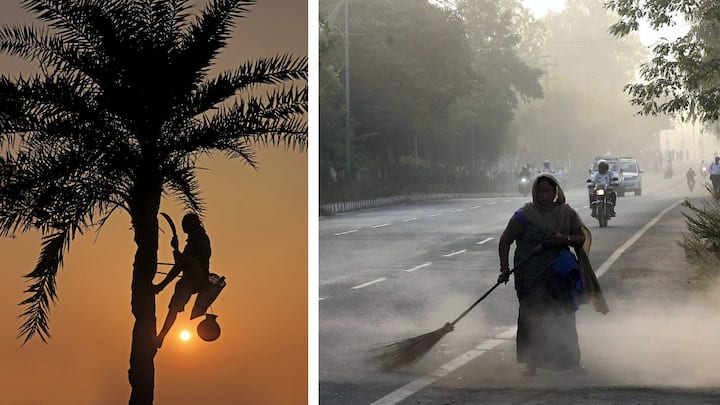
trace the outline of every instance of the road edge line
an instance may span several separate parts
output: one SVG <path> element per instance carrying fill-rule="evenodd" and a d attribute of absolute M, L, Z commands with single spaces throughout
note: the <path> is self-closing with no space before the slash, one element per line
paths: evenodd
<path fill-rule="evenodd" d="M 679 200 L 663 210 L 642 228 L 638 231 L 622 245 L 614 251 L 596 271 L 596 277 L 598 278 L 605 274 L 618 258 L 640 238 L 648 229 L 654 225 L 668 212 L 680 204 L 684 200 Z"/>

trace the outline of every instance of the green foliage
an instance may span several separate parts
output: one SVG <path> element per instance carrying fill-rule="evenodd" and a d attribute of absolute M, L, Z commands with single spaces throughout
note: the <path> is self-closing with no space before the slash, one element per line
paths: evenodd
<path fill-rule="evenodd" d="M 520 101 L 542 96 L 542 90 L 538 82 L 541 71 L 525 64 L 518 54 L 536 52 L 538 39 L 532 36 L 539 32 L 528 12 L 515 0 L 502 1 L 458 2 L 457 8 L 443 8 L 426 1 L 353 1 L 349 3 L 351 148 L 352 162 L 352 178 L 340 175 L 346 170 L 344 79 L 344 23 L 340 18 L 345 2 L 320 1 L 321 26 L 320 89 L 321 201 L 328 201 L 339 196 L 356 199 L 380 192 L 395 194 L 430 188 L 439 191 L 454 183 L 455 173 L 480 172 L 481 161 L 497 159 L 509 142 L 508 126 Z M 438 173 L 447 174 L 446 181 L 429 181 L 427 176 L 436 178 Z M 339 6 L 327 22 L 323 19 Z"/>
<path fill-rule="evenodd" d="M 720 193 L 714 192 L 710 186 L 706 187 L 711 196 L 702 200 L 702 207 L 694 205 L 687 199 L 681 205 L 689 209 L 690 213 L 683 213 L 689 233 L 684 233 L 679 243 L 684 250 L 688 261 L 695 267 L 698 280 L 703 284 L 720 276 Z"/>
<path fill-rule="evenodd" d="M 684 18 L 691 26 L 687 34 L 672 41 L 665 39 L 658 42 L 652 49 L 653 55 L 649 62 L 643 63 L 640 69 L 642 82 L 627 85 L 626 90 L 632 97 L 631 103 L 640 108 L 640 113 L 646 115 L 664 114 L 702 122 L 715 122 L 720 118 L 720 44 L 717 39 L 720 35 L 720 2 L 709 0 L 681 0 L 677 1 L 655 0 L 646 0 L 641 2 L 629 0 L 614 0 L 607 3 L 608 8 L 618 13 L 620 19 L 610 27 L 610 33 L 620 37 L 638 29 L 641 19 L 647 19 L 653 28 L 658 28 L 675 25 L 677 19 Z"/>

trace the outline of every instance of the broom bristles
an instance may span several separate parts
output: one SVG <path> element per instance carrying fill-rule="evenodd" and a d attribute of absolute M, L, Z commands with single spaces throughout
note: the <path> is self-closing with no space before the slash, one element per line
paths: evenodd
<path fill-rule="evenodd" d="M 443 327 L 428 333 L 414 337 L 401 340 L 392 343 L 386 344 L 374 350 L 375 354 L 370 359 L 383 370 L 387 371 L 409 366 L 415 363 L 432 349 L 437 342 L 448 333 L 454 329 L 452 323 L 446 323 Z"/>

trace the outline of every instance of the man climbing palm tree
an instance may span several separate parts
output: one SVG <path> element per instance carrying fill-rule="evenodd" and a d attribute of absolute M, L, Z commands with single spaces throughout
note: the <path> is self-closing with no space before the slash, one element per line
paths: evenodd
<path fill-rule="evenodd" d="M 134 319 L 128 376 L 131 387 L 129 404 L 153 404 L 156 342 L 156 312 L 153 279 L 157 271 L 158 215 L 163 196 L 176 197 L 189 211 L 203 212 L 196 173 L 199 156 L 219 154 L 241 159 L 255 169 L 257 145 L 279 145 L 304 150 L 307 142 L 307 87 L 307 58 L 282 55 L 259 59 L 213 76 L 209 73 L 219 52 L 226 46 L 235 22 L 247 14 L 255 0 L 209 0 L 195 11 L 188 0 L 23 0 L 22 5 L 49 26 L 0 26 L 0 52 L 38 62 L 40 68 L 34 77 L 15 79 L 0 75 L 0 237 L 37 230 L 44 236 L 38 265 L 27 275 L 30 282 L 20 334 L 26 342 L 34 336 L 47 340 L 49 303 L 56 299 L 56 275 L 76 235 L 99 230 L 117 209 L 128 213 L 136 246 L 131 281 L 131 309 Z M 265 96 L 258 96 L 254 90 L 259 86 L 270 87 Z"/>
<path fill-rule="evenodd" d="M 189 213 L 182 218 L 182 229 L 188 236 L 186 246 L 181 254 L 178 249 L 178 239 L 174 236 L 170 242 L 173 249 L 175 264 L 162 281 L 153 287 L 156 295 L 160 292 L 182 272 L 182 278 L 176 283 L 175 290 L 169 304 L 169 310 L 163 326 L 156 339 L 156 347 L 161 348 L 164 339 L 172 327 L 179 312 L 183 312 L 192 295 L 201 291 L 208 282 L 211 247 L 209 238 L 197 214 Z"/>

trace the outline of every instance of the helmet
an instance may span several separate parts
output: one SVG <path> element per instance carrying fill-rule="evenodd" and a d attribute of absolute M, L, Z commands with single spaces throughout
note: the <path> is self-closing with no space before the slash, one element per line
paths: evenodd
<path fill-rule="evenodd" d="M 604 174 L 608 171 L 609 167 L 609 165 L 606 160 L 602 159 L 598 161 L 598 171 L 603 174 Z"/>
<path fill-rule="evenodd" d="M 549 160 L 545 160 L 543 163 L 543 165 L 545 168 L 549 168 L 550 166 L 550 162 Z"/>

